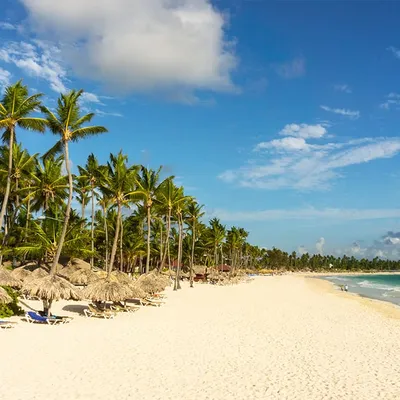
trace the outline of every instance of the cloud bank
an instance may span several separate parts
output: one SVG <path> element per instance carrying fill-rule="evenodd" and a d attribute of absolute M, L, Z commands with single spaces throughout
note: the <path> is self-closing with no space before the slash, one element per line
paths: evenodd
<path fill-rule="evenodd" d="M 218 91 L 236 90 L 231 80 L 231 72 L 236 68 L 237 60 L 234 51 L 234 44 L 225 38 L 226 20 L 223 14 L 214 8 L 208 0 L 119 0 L 109 1 L 87 0 L 71 0 L 67 2 L 56 2 L 52 0 L 21 0 L 28 12 L 32 29 L 43 38 L 56 41 L 61 50 L 63 57 L 79 76 L 107 83 L 110 87 L 126 91 L 188 91 L 199 89 Z"/>
<path fill-rule="evenodd" d="M 396 137 L 389 138 L 385 137 L 369 138 L 364 138 L 342 142 L 327 141 L 328 135 L 327 129 L 323 125 L 288 124 L 278 133 L 282 138 L 261 142 L 255 145 L 247 163 L 237 168 L 224 171 L 218 177 L 223 181 L 245 187 L 274 190 L 287 188 L 301 190 L 319 190 L 329 188 L 334 180 L 342 176 L 344 169 L 353 165 L 367 163 L 375 160 L 394 157 L 400 152 L 400 138 Z"/>

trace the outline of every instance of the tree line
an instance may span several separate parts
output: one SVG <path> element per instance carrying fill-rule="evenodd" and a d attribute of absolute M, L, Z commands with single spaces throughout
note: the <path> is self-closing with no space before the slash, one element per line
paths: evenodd
<path fill-rule="evenodd" d="M 92 124 L 94 113 L 83 114 L 80 102 L 82 90 L 61 94 L 54 111 L 42 104 L 42 94 L 30 94 L 28 88 L 20 81 L 6 88 L 0 104 L 0 128 L 3 132 L 3 145 L 0 149 L 0 219 L 1 229 L 0 265 L 4 261 L 22 262 L 32 260 L 48 265 L 51 275 L 56 275 L 60 261 L 76 256 L 89 260 L 92 267 L 104 269 L 109 274 L 115 269 L 126 272 L 147 273 L 153 269 L 175 268 L 178 276 L 181 267 L 192 272 L 195 265 L 215 266 L 229 264 L 232 268 L 286 270 L 391 270 L 400 269 L 397 262 L 381 260 L 358 260 L 354 258 L 289 254 L 278 249 L 267 249 L 247 243 L 248 232 L 240 227 L 225 227 L 217 217 L 205 223 L 203 206 L 192 196 L 187 195 L 183 187 L 176 184 L 174 176 L 165 176 L 162 167 L 155 169 L 131 163 L 125 153 L 110 154 L 106 163 L 101 164 L 95 154 L 90 154 L 85 164 L 77 167 L 77 174 L 73 174 L 70 167 L 70 143 L 108 132 L 106 127 Z M 57 137 L 53 147 L 43 154 L 30 154 L 17 139 L 18 129 L 41 133 L 49 131 Z M 79 210 L 72 207 L 74 198 L 79 204 Z"/>

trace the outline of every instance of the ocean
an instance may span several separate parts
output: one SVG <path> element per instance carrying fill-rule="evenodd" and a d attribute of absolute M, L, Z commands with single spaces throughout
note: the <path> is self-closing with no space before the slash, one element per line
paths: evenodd
<path fill-rule="evenodd" d="M 337 285 L 348 285 L 348 293 L 355 293 L 365 297 L 390 302 L 400 306 L 400 275 L 394 274 L 370 275 L 372 274 L 362 274 L 358 275 L 347 275 L 325 276 L 323 278 Z"/>

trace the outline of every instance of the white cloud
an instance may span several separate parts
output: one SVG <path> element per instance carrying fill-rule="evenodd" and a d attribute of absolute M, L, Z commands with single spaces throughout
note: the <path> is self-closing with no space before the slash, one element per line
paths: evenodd
<path fill-rule="evenodd" d="M 5 30 L 17 30 L 17 26 L 7 22 L 0 22 L 0 29 Z"/>
<path fill-rule="evenodd" d="M 84 103 L 91 103 L 102 104 L 101 100 L 100 100 L 99 96 L 93 93 L 87 92 L 83 92 L 80 98 L 81 102 Z"/>
<path fill-rule="evenodd" d="M 338 91 L 350 94 L 351 92 L 352 94 L 352 89 L 346 84 L 337 84 L 333 86 L 336 91 Z"/>
<path fill-rule="evenodd" d="M 9 85 L 10 84 L 11 74 L 10 72 L 0 67 L 0 90 L 3 91 L 5 87 Z"/>
<path fill-rule="evenodd" d="M 31 43 L 23 42 L 6 42 L 0 49 L 0 60 L 6 63 L 13 64 L 22 70 L 28 75 L 46 80 L 49 84 L 51 89 L 57 93 L 67 91 L 65 86 L 67 71 L 62 66 L 57 58 L 60 52 L 58 48 L 41 41 L 35 41 Z"/>
<path fill-rule="evenodd" d="M 316 249 L 318 254 L 323 255 L 324 245 L 325 245 L 325 241 L 324 237 L 321 237 L 316 243 Z"/>
<path fill-rule="evenodd" d="M 386 49 L 391 52 L 396 58 L 400 59 L 400 50 L 397 48 L 393 46 L 391 46 Z"/>
<path fill-rule="evenodd" d="M 118 117 L 122 117 L 124 116 L 120 113 L 116 112 L 109 112 L 103 111 L 99 109 L 97 109 L 94 111 L 97 116 L 107 116 Z"/>
<path fill-rule="evenodd" d="M 289 136 L 284 138 L 259 143 L 255 147 L 250 160 L 245 164 L 237 168 L 225 171 L 218 176 L 223 181 L 243 187 L 272 190 L 276 189 L 289 188 L 299 190 L 319 190 L 329 188 L 333 181 L 343 176 L 343 169 L 354 165 L 366 163 L 379 159 L 391 158 L 400 153 L 400 138 L 395 137 L 391 138 L 380 137 L 374 138 L 363 138 L 341 142 L 308 143 L 316 138 L 307 139 Z"/>
<path fill-rule="evenodd" d="M 398 109 L 400 105 L 400 94 L 394 92 L 390 92 L 386 97 L 387 98 L 385 102 L 381 104 L 380 103 L 380 108 L 388 110 L 392 108 L 397 106 Z"/>
<path fill-rule="evenodd" d="M 281 64 L 274 64 L 274 68 L 278 75 L 286 79 L 291 79 L 300 77 L 304 75 L 306 71 L 306 60 L 302 57 L 297 57 L 289 62 Z"/>
<path fill-rule="evenodd" d="M 309 150 L 309 146 L 303 138 L 289 137 L 284 137 L 286 138 L 273 140 L 269 142 L 262 142 L 258 144 L 255 148 L 256 151 L 260 150 L 271 149 L 282 150 L 286 151 Z"/>
<path fill-rule="evenodd" d="M 301 255 L 299 256 L 301 256 L 308 253 L 307 248 L 306 250 L 305 246 L 299 246 L 297 250 L 297 253 Z"/>
<path fill-rule="evenodd" d="M 234 53 L 234 43 L 228 41 L 225 36 L 226 22 L 224 15 L 215 8 L 209 0 L 119 0 L 111 1 L 85 0 L 71 0 L 67 2 L 55 2 L 51 0 L 22 0 L 29 13 L 30 20 L 37 34 L 48 39 L 61 41 L 63 56 L 80 76 L 96 79 L 115 89 L 126 91 L 153 91 L 166 92 L 200 90 L 230 91 L 235 89 L 231 79 L 231 73 L 236 67 L 237 59 Z"/>
<path fill-rule="evenodd" d="M 292 136 L 306 139 L 309 138 L 321 138 L 327 133 L 327 129 L 323 125 L 319 124 L 315 125 L 301 124 L 300 125 L 296 124 L 288 124 L 278 133 L 283 136 Z"/>
<path fill-rule="evenodd" d="M 341 115 L 349 117 L 353 119 L 358 119 L 360 116 L 360 112 L 358 111 L 354 111 L 345 109 L 333 108 L 323 105 L 321 105 L 320 108 L 326 111 Z"/>
<path fill-rule="evenodd" d="M 226 222 L 252 221 L 287 220 L 311 220 L 315 219 L 320 220 L 346 221 L 357 220 L 366 220 L 387 219 L 400 218 L 400 209 L 351 209 L 329 208 L 320 208 L 308 207 L 297 209 L 275 209 L 256 211 L 231 211 L 222 209 L 218 209 L 208 212 L 207 215 L 211 217 L 217 217 Z"/>
<path fill-rule="evenodd" d="M 337 91 L 343 92 L 349 94 L 353 93 L 352 92 L 352 89 L 346 84 L 336 84 L 335 86 L 334 84 L 334 89 Z"/>

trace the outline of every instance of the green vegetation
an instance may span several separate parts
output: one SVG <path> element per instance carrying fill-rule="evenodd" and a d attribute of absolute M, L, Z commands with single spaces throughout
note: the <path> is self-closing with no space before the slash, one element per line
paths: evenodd
<path fill-rule="evenodd" d="M 371 261 L 345 257 L 340 258 L 289 254 L 274 248 L 267 250 L 247 243 L 248 233 L 241 227 L 228 228 L 215 217 L 205 224 L 203 207 L 193 197 L 185 194 L 184 188 L 176 185 L 173 176 L 165 176 L 162 167 L 155 170 L 130 163 L 127 154 L 111 154 L 106 164 L 100 164 L 95 154 L 90 154 L 85 165 L 76 167 L 78 174 L 74 175 L 70 168 L 69 144 L 108 131 L 105 127 L 90 124 L 95 114 L 82 114 L 79 101 L 82 91 L 74 91 L 60 96 L 55 112 L 41 105 L 41 94 L 30 95 L 27 87 L 20 82 L 7 88 L 0 104 L 0 128 L 3 132 L 3 145 L 0 149 L 0 200 L 2 205 L 0 213 L 1 229 L 0 263 L 4 260 L 22 262 L 32 260 L 51 266 L 51 275 L 56 275 L 59 259 L 78 257 L 90 260 L 91 266 L 106 270 L 108 277 L 113 270 L 144 273 L 154 269 L 160 270 L 177 266 L 190 272 L 190 281 L 193 286 L 193 266 L 229 264 L 233 270 L 241 268 L 254 269 L 331 271 L 384 270 L 400 269 L 400 263 L 375 259 Z M 49 131 L 59 138 L 54 146 L 43 155 L 29 154 L 17 140 L 18 129 L 40 132 Z M 74 198 L 80 203 L 79 212 L 71 207 Z M 175 289 L 179 289 L 179 272 L 175 284 Z"/>
<path fill-rule="evenodd" d="M 10 317 L 14 315 L 21 315 L 23 314 L 23 310 L 18 306 L 18 293 L 14 291 L 9 287 L 5 286 L 2 286 L 6 291 L 8 295 L 12 298 L 12 302 L 11 302 L 7 304 L 1 304 L 0 302 L 0 318 L 5 318 Z"/>

